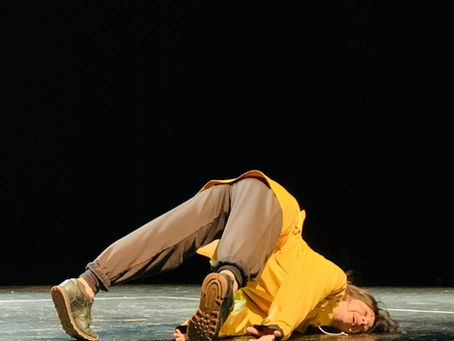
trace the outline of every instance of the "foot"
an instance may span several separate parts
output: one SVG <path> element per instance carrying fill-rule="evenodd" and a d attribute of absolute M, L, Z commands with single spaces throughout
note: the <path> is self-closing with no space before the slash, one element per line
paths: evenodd
<path fill-rule="evenodd" d="M 188 328 L 188 335 L 189 341 L 215 341 L 221 327 L 226 320 L 233 308 L 234 299 L 232 290 L 233 282 L 229 275 L 218 273 L 210 273 L 204 280 L 201 289 L 201 294 L 199 308 L 189 321 Z"/>
<path fill-rule="evenodd" d="M 51 287 L 51 296 L 61 322 L 62 326 L 66 333 L 75 338 L 81 340 L 93 341 L 98 340 L 98 334 L 90 328 L 91 320 L 91 309 L 93 302 L 83 291 L 76 279 L 68 279 L 57 286 Z"/>

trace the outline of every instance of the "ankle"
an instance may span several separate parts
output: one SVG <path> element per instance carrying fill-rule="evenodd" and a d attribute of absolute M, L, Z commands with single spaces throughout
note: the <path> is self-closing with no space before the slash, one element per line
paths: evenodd
<path fill-rule="evenodd" d="M 234 292 L 238 290 L 238 284 L 234 275 L 230 270 L 221 270 L 220 273 L 223 273 L 228 275 L 233 281 L 233 290 Z"/>
<path fill-rule="evenodd" d="M 93 291 L 89 285 L 86 280 L 80 277 L 77 279 L 80 284 L 82 284 L 85 294 L 91 299 L 93 300 L 95 295 L 94 291 Z"/>

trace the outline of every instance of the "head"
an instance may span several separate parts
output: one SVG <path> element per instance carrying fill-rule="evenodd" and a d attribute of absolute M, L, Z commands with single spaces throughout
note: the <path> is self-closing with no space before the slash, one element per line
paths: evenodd
<path fill-rule="evenodd" d="M 398 324 L 390 316 L 388 312 L 380 307 L 374 297 L 367 291 L 357 287 L 348 282 L 344 298 L 334 312 L 334 317 L 332 326 L 348 334 L 371 333 L 392 333 L 398 331 Z"/>

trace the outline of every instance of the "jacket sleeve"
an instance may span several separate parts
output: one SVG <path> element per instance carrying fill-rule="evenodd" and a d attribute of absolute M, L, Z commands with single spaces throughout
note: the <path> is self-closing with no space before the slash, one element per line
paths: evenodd
<path fill-rule="evenodd" d="M 328 297 L 332 297 L 334 293 L 342 292 L 345 288 L 345 273 L 332 263 L 322 257 L 313 259 L 311 268 L 316 271 L 305 271 L 309 269 L 291 267 L 293 268 L 288 272 L 277 294 L 274 298 L 270 307 L 269 313 L 262 323 L 265 325 L 278 325 L 284 333 L 283 338 L 285 340 L 289 338 L 292 333 L 305 319 L 309 317 L 319 304 Z M 339 297 L 338 293 L 335 297 Z"/>

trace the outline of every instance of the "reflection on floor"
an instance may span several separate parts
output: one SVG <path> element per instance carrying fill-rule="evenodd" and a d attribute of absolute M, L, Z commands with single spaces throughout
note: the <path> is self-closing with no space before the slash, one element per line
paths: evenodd
<path fill-rule="evenodd" d="M 97 295 L 93 308 L 93 328 L 100 334 L 100 340 L 171 340 L 174 327 L 192 315 L 198 304 L 200 286 L 194 285 L 126 285 L 113 288 L 109 293 L 102 292 Z M 292 336 L 292 340 L 304 341 L 315 340 L 323 341 L 348 340 L 364 341 L 405 340 L 454 340 L 454 288 L 392 288 L 374 287 L 370 289 L 399 323 L 405 333 L 401 335 L 381 336 L 377 335 L 361 336 L 297 335 Z M 0 340 L 72 340 L 62 330 L 49 294 L 50 286 L 28 286 L 26 287 L 0 287 Z M 247 341 L 249 337 L 239 337 L 228 340 L 236 341 Z"/>

